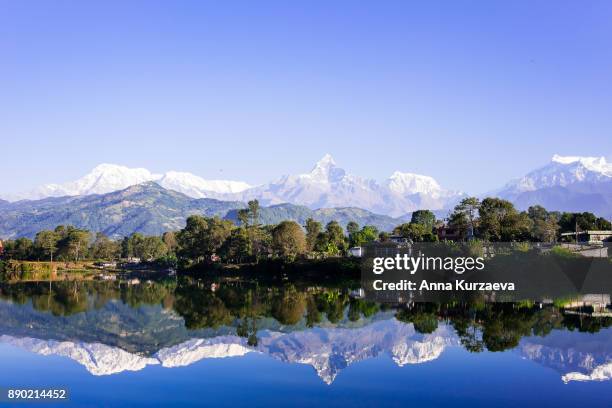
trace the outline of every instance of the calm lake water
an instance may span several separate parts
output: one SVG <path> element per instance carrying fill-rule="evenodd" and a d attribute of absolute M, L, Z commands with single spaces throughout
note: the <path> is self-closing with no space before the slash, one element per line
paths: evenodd
<path fill-rule="evenodd" d="M 45 284 L 0 285 L 0 387 L 56 387 L 69 389 L 69 400 L 56 406 L 314 406 L 440 406 L 553 407 L 572 406 L 611 407 L 612 401 L 612 331 L 610 318 L 567 313 L 553 306 L 494 304 L 384 306 L 351 297 L 346 289 L 293 284 L 277 286 L 245 282 L 212 282 L 183 281 L 134 285 L 87 282 Z"/>

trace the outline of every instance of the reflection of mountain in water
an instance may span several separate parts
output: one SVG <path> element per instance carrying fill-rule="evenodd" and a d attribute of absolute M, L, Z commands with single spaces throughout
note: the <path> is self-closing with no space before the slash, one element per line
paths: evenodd
<path fill-rule="evenodd" d="M 441 326 L 433 333 L 425 335 L 416 332 L 412 324 L 406 324 L 393 320 L 374 323 L 366 327 L 355 329 L 315 329 L 285 334 L 271 333 L 261 337 L 259 349 L 277 359 L 288 362 L 312 365 L 325 383 L 331 383 L 340 371 L 355 362 L 364 360 L 388 353 L 399 366 L 407 364 L 417 364 L 433 360 L 439 357 L 447 345 L 458 344 L 457 337 L 449 326 Z"/>
<path fill-rule="evenodd" d="M 258 346 L 248 346 L 245 338 L 229 335 L 206 339 L 191 339 L 175 346 L 163 348 L 149 358 L 117 348 L 98 343 L 89 343 L 0 336 L 0 342 L 18 347 L 43 355 L 57 355 L 70 358 L 81 364 L 93 375 L 107 375 L 127 371 L 138 371 L 149 365 L 160 364 L 165 367 L 186 366 L 205 359 L 242 356 L 250 352 L 259 352 L 285 362 L 312 365 L 321 379 L 329 385 L 341 370 L 356 362 L 388 353 L 399 366 L 407 364 L 418 364 L 433 360 L 439 357 L 447 345 L 457 344 L 457 339 L 451 328 L 443 325 L 433 333 L 426 335 L 416 333 L 412 325 L 392 320 L 373 323 L 358 329 L 333 328 L 329 329 L 320 328 L 290 333 L 271 331 L 262 331 Z"/>
<path fill-rule="evenodd" d="M 215 293 L 188 283 L 176 287 L 172 284 L 125 286 L 90 283 L 56 283 L 50 292 L 47 285 L 0 285 L 0 342 L 42 354 L 68 357 L 85 366 L 92 374 L 101 375 L 140 370 L 149 365 L 168 367 L 186 366 L 203 359 L 241 356 L 255 351 L 280 361 L 312 366 L 324 382 L 331 383 L 342 370 L 355 362 L 382 356 L 390 357 L 398 366 L 423 363 L 438 358 L 448 345 L 461 344 L 467 350 L 477 352 L 517 349 L 524 357 L 556 370 L 565 382 L 611 379 L 612 366 L 612 319 L 569 314 L 552 307 L 516 307 L 504 304 L 492 304 L 475 310 L 468 305 L 419 304 L 390 308 L 351 298 L 337 289 L 299 290 L 294 287 L 248 287 L 225 285 Z"/>
<path fill-rule="evenodd" d="M 141 356 L 127 352 L 117 347 L 113 347 L 97 343 L 78 343 L 67 341 L 43 340 L 26 337 L 24 338 L 19 338 L 3 335 L 0 338 L 0 343 L 8 344 L 29 351 L 46 356 L 51 355 L 55 355 L 69 358 L 84 366 L 92 375 L 108 375 L 126 371 L 137 371 L 141 370 L 150 364 L 159 364 L 158 360 Z"/>
<path fill-rule="evenodd" d="M 529 337 L 522 340 L 519 349 L 520 354 L 526 358 L 548 367 L 552 368 L 561 373 L 563 381 L 567 383 L 571 381 L 599 381 L 612 379 L 612 330 L 601 330 L 595 335 L 587 333 L 560 331 L 553 331 L 546 337 Z"/>

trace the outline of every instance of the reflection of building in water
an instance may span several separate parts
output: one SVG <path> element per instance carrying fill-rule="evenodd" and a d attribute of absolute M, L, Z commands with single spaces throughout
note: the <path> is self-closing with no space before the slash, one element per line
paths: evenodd
<path fill-rule="evenodd" d="M 572 309 L 587 307 L 591 307 L 593 310 L 592 316 L 612 316 L 612 313 L 608 311 L 608 307 L 611 305 L 611 299 L 610 294 L 586 294 L 571 300 L 569 303 L 565 305 L 565 308 Z"/>

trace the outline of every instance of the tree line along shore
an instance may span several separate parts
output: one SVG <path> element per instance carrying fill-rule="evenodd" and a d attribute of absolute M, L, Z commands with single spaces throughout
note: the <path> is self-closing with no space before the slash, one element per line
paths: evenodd
<path fill-rule="evenodd" d="M 323 225 L 310 217 L 303 226 L 290 219 L 275 225 L 263 225 L 259 223 L 259 203 L 255 200 L 248 202 L 248 208 L 238 211 L 238 226 L 231 221 L 218 218 L 193 215 L 187 218 L 185 227 L 177 231 L 168 231 L 159 236 L 145 236 L 137 232 L 121 239 L 112 239 L 104 234 L 64 225 L 37 233 L 34 240 L 20 238 L 2 241 L 0 257 L 0 271 L 16 267 L 14 261 L 21 261 L 19 268 L 46 270 L 49 274 L 57 272 L 58 266 L 45 266 L 46 263 L 61 265 L 67 270 L 82 270 L 91 269 L 93 262 L 117 262 L 144 263 L 161 267 L 185 269 L 210 265 L 245 265 L 273 261 L 285 264 L 346 257 L 350 249 L 375 241 L 383 242 L 399 237 L 415 242 L 428 242 L 477 240 L 483 242 L 538 242 L 553 243 L 559 241 L 563 232 L 611 229 L 610 221 L 589 212 L 576 213 L 549 211 L 540 206 L 532 206 L 526 211 L 519 211 L 508 201 L 496 198 L 478 199 L 470 196 L 459 202 L 446 220 L 438 220 L 430 210 L 419 210 L 412 213 L 410 222 L 398 225 L 391 231 L 380 231 L 372 225 L 359 226 L 356 222 L 349 222 L 344 229 L 336 220 Z M 563 236 L 566 241 L 572 236 Z"/>

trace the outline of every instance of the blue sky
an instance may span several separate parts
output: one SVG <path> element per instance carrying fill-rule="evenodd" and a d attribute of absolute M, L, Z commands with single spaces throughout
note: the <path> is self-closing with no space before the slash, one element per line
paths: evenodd
<path fill-rule="evenodd" d="M 186 170 L 207 178 L 239 179 L 256 185 L 284 174 L 307 171 L 324 153 L 331 153 L 342 167 L 361 176 L 384 179 L 396 170 L 432 175 L 445 187 L 476 193 L 491 189 L 546 163 L 553 154 L 612 156 L 612 3 L 608 1 L 384 1 L 376 2 L 332 1 L 277 2 L 133 1 L 0 1 L 0 190 L 16 192 L 42 183 L 72 180 L 104 161 L 157 171 Z"/>

